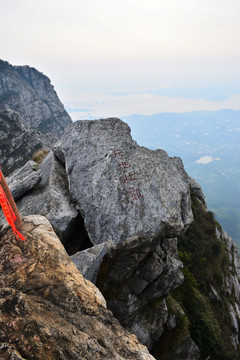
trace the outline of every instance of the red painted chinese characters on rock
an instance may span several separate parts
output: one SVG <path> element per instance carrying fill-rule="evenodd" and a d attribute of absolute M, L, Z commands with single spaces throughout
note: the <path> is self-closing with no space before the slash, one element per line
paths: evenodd
<path fill-rule="evenodd" d="M 132 186 L 128 188 L 128 192 L 132 199 L 135 200 L 141 199 L 144 198 L 143 194 L 141 193 L 139 189 L 137 189 Z M 129 171 L 129 172 L 122 175 L 121 177 L 121 181 L 124 183 L 129 183 L 133 181 L 137 180 L 134 173 L 131 171 Z M 131 163 L 130 165 L 127 161 L 120 161 L 122 162 L 118 162 L 117 166 L 118 170 L 122 172 L 122 171 L 129 170 L 131 167 Z M 123 160 L 124 156 L 124 152 L 123 151 L 119 149 L 114 149 L 113 152 L 112 156 L 115 158 L 121 158 L 121 160 Z"/>

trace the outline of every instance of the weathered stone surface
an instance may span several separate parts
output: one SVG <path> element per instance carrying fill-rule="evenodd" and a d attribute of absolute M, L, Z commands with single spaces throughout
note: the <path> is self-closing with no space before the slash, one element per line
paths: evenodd
<path fill-rule="evenodd" d="M 77 211 L 73 205 L 68 192 L 68 186 L 67 179 L 65 175 L 65 171 L 62 165 L 54 156 L 51 151 L 40 165 L 38 171 L 41 175 L 42 179 L 36 188 L 29 192 L 17 202 L 18 209 L 22 216 L 33 214 L 40 214 L 47 217 L 47 218 L 51 223 L 63 243 L 68 239 L 75 227 L 75 221 L 78 215 Z M 15 176 L 16 183 L 21 185 L 17 176 Z M 26 177 L 23 181 L 24 182 L 28 181 Z"/>
<path fill-rule="evenodd" d="M 191 338 L 190 335 L 188 338 L 184 339 L 184 340 L 179 346 L 176 350 L 172 358 L 168 360 L 196 360 L 201 359 L 200 353 L 198 348 Z"/>
<path fill-rule="evenodd" d="M 232 330 L 231 339 L 232 343 L 236 350 L 238 349 L 239 341 L 238 334 L 239 336 L 239 315 L 234 308 L 230 302 L 229 305 L 229 313 L 231 318 L 232 326 Z"/>
<path fill-rule="evenodd" d="M 154 341 L 158 340 L 162 334 L 164 330 L 163 324 L 165 324 L 167 320 L 168 316 L 168 310 L 166 304 L 164 300 L 160 301 L 154 303 L 148 304 L 145 309 L 143 307 L 143 311 L 139 312 L 135 318 L 133 323 L 131 324 L 131 328 L 133 332 L 137 335 L 140 341 L 145 344 L 148 348 L 152 347 Z M 151 317 L 151 321 L 149 321 L 149 317 Z"/>
<path fill-rule="evenodd" d="M 2 166 L 3 173 L 7 176 L 8 175 L 25 164 L 31 157 L 35 151 L 43 147 L 48 148 L 49 143 L 45 137 L 41 134 L 35 130 L 30 129 L 26 128 L 21 119 L 18 113 L 12 110 L 7 110 L 5 111 L 0 111 L 0 163 Z"/>
<path fill-rule="evenodd" d="M 65 110 L 48 78 L 37 70 L 28 66 L 13 66 L 6 62 L 0 60 L 0 110 L 11 109 L 17 111 L 22 118 L 25 125 L 29 128 L 37 129 L 38 130 L 45 134 L 49 134 L 50 138 L 56 138 L 60 137 L 66 127 L 72 122 Z"/>
<path fill-rule="evenodd" d="M 139 338 L 149 346 L 161 334 L 163 326 L 167 318 L 167 307 L 153 308 L 151 321 L 148 316 L 148 310 L 152 301 L 168 294 L 171 289 L 179 285 L 183 280 L 181 265 L 177 255 L 175 236 L 183 232 L 192 221 L 188 175 L 184 170 L 181 160 L 177 158 L 171 158 L 162 150 L 153 151 L 139 146 L 132 140 L 129 127 L 119 119 L 112 118 L 103 120 L 91 121 L 80 121 L 73 124 L 66 130 L 62 138 L 62 151 L 59 144 L 56 146 L 57 156 L 64 160 L 68 176 L 70 193 L 77 207 L 84 218 L 85 227 L 93 244 L 107 243 L 108 251 L 102 263 L 100 273 L 98 277 L 97 284 L 106 297 L 110 308 L 124 326 L 135 332 Z"/>
<path fill-rule="evenodd" d="M 52 150 L 56 158 L 64 165 L 65 165 L 65 160 L 64 153 L 63 153 L 61 144 L 62 144 L 61 140 L 59 141 L 58 141 L 53 145 Z"/>
<path fill-rule="evenodd" d="M 107 300 L 108 306 L 124 327 L 135 333 L 142 342 L 150 348 L 154 342 L 160 337 L 163 331 L 163 327 L 167 320 L 168 316 L 168 310 L 163 299 L 172 289 L 180 285 L 184 279 L 181 270 L 182 265 L 178 258 L 177 251 L 177 244 L 176 239 L 171 239 L 155 237 L 147 242 L 136 237 L 123 245 L 109 251 L 102 263 L 96 284 L 102 292 Z"/>
<path fill-rule="evenodd" d="M 13 196 L 15 201 L 22 197 L 24 194 L 32 190 L 38 185 L 42 178 L 42 175 L 41 170 L 38 170 L 38 164 L 34 161 L 30 160 L 21 168 L 15 171 L 11 176 L 6 179 L 11 192 Z"/>
<path fill-rule="evenodd" d="M 184 312 L 181 307 L 175 299 L 170 296 L 167 298 L 168 310 L 168 318 L 166 322 L 162 331 L 163 333 L 159 340 L 155 342 L 152 351 L 153 356 L 158 360 L 198 360 L 202 359 L 200 351 L 197 346 L 193 341 L 190 336 L 189 330 L 188 321 Z"/>
<path fill-rule="evenodd" d="M 42 179 L 39 185 L 16 202 L 22 215 L 41 214 L 47 217 L 71 255 L 83 247 L 81 242 L 84 237 L 78 235 L 79 248 L 70 246 L 66 243 L 71 237 L 71 233 L 79 218 L 78 211 L 82 214 L 87 232 L 94 247 L 74 257 L 84 259 L 81 270 L 86 277 L 95 281 L 100 263 L 102 262 L 97 284 L 106 297 L 108 305 L 124 326 L 133 331 L 149 348 L 161 334 L 169 312 L 161 299 L 182 282 L 181 263 L 178 259 L 175 236 L 183 232 L 192 220 L 189 192 L 189 179 L 179 158 L 169 158 L 163 150 L 153 151 L 140 147 L 131 139 L 129 127 L 117 118 L 96 121 L 84 121 L 73 124 L 65 133 L 61 142 L 54 146 L 55 157 L 51 152 L 39 167 Z M 106 244 L 107 252 L 103 259 L 103 251 L 94 254 L 95 249 L 100 249 L 102 244 Z M 68 180 L 66 175 L 64 166 L 66 165 Z M 151 313 L 149 318 L 149 308 Z"/>
<path fill-rule="evenodd" d="M 123 325 L 135 333 L 149 348 L 161 335 L 168 317 L 168 310 L 162 298 L 183 281 L 180 262 L 177 255 L 176 236 L 184 231 L 192 220 L 189 192 L 189 179 L 179 158 L 169 158 L 162 149 L 155 152 L 138 146 L 131 138 L 128 126 L 118 119 L 108 119 L 92 122 L 84 121 L 72 125 L 63 136 L 62 141 L 54 146 L 54 155 L 50 153 L 39 167 L 43 179 L 35 189 L 20 199 L 17 203 L 22 214 L 43 214 L 49 219 L 63 242 L 68 239 L 73 222 L 78 218 L 78 209 L 84 218 L 85 226 L 91 241 L 96 246 L 73 257 L 80 258 L 81 270 L 86 277 L 95 281 L 101 261 L 101 267 L 97 282 L 107 299 L 108 305 Z M 107 252 L 104 258 L 101 246 L 106 243 Z M 68 179 L 66 175 L 64 166 L 66 166 Z"/>
<path fill-rule="evenodd" d="M 221 228 L 216 228 L 216 231 L 218 239 L 226 244 L 228 251 L 229 261 L 230 265 L 228 277 L 226 279 L 226 285 L 227 283 L 226 291 L 230 296 L 234 293 L 236 299 L 240 304 L 240 261 L 238 251 L 236 246 L 230 236 Z"/>
<path fill-rule="evenodd" d="M 189 190 L 188 177 L 179 161 L 175 158 L 171 158 L 162 150 L 153 151 L 139 146 L 132 140 L 129 126 L 118 119 L 114 118 L 94 121 L 79 121 L 69 126 L 62 138 L 62 147 L 66 162 L 66 167 L 69 179 L 70 192 L 84 218 L 86 228 L 93 243 L 98 244 L 105 241 L 115 244 L 122 242 L 133 236 L 145 237 L 149 238 L 158 234 L 168 237 L 173 237 L 181 233 L 192 222 L 192 216 Z"/>
<path fill-rule="evenodd" d="M 190 187 L 193 192 L 203 204 L 204 206 L 205 204 L 205 195 L 204 195 L 200 185 L 197 182 L 194 178 L 190 177 L 189 178 L 189 183 Z"/>
<path fill-rule="evenodd" d="M 231 238 L 221 227 L 217 227 L 216 232 L 218 239 L 226 245 L 228 250 L 229 262 L 229 269 L 228 273 L 224 278 L 224 292 L 227 299 L 232 325 L 232 333 L 231 338 L 232 344 L 237 350 L 239 346 L 239 337 L 240 333 L 239 329 L 240 313 L 240 261 L 238 251 L 234 243 Z M 229 299 L 234 299 L 235 301 L 233 302 Z"/>
<path fill-rule="evenodd" d="M 212 301 L 222 301 L 221 297 L 219 296 L 216 289 L 211 285 L 210 286 L 209 297 Z"/>
<path fill-rule="evenodd" d="M 67 254 L 48 221 L 43 216 L 29 216 L 24 219 L 23 231 L 26 236 L 26 242 L 17 241 L 10 230 L 1 233 L 0 252 L 0 269 L 1 273 L 0 286 L 0 305 L 1 309 L 0 318 L 0 359 L 71 360 L 81 359 L 90 360 L 96 359 L 121 360 L 153 360 L 147 349 L 138 342 L 135 336 L 123 329 L 118 322 L 106 308 L 106 303 L 102 295 L 94 285 L 83 278 Z"/>
<path fill-rule="evenodd" d="M 22 357 L 16 349 L 14 349 L 12 344 L 11 344 L 4 343 L 0 344 L 0 352 L 1 360 L 26 360 L 26 359 Z"/>
<path fill-rule="evenodd" d="M 95 284 L 96 282 L 98 272 L 104 256 L 106 254 L 107 250 L 106 244 L 102 244 L 96 245 L 88 249 L 78 252 L 71 256 L 71 258 L 74 263 L 77 267 L 81 274 L 88 280 L 89 280 Z"/>

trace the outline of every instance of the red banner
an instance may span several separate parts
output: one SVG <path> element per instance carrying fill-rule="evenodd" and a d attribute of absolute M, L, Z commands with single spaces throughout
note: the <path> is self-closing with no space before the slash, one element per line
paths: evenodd
<path fill-rule="evenodd" d="M 24 241 L 25 239 L 25 237 L 17 230 L 15 225 L 14 223 L 16 219 L 16 215 L 15 215 L 11 206 L 1 185 L 0 183 L 0 204 L 2 208 L 4 214 L 7 221 L 12 228 L 14 234 L 18 240 L 20 239 Z M 1 175 L 2 175 L 0 170 L 0 181 L 1 179 Z"/>

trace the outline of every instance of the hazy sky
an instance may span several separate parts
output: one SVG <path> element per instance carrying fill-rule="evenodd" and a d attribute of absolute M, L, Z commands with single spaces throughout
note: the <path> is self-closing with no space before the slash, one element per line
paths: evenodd
<path fill-rule="evenodd" d="M 149 113 L 168 111 L 174 112 L 207 109 L 215 110 L 227 107 L 240 110 L 240 0 L 85 0 L 0 0 L 0 43 L 1 59 L 6 60 L 15 65 L 29 65 L 38 69 L 50 78 L 63 103 L 67 106 L 76 109 L 72 117 L 96 116 L 123 116 L 134 113 Z"/>

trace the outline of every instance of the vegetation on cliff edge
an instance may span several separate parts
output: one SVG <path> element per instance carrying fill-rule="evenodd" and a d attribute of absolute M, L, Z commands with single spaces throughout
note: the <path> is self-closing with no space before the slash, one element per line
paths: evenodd
<path fill-rule="evenodd" d="M 231 266 L 227 247 L 224 241 L 218 239 L 216 232 L 216 228 L 220 226 L 216 221 L 212 212 L 206 210 L 196 196 L 192 194 L 192 208 L 194 215 L 194 220 L 187 232 L 178 239 L 178 244 L 179 256 L 184 266 L 183 270 L 185 279 L 183 285 L 173 292 L 174 298 L 180 303 L 188 317 L 190 323 L 189 328 L 192 339 L 196 342 L 203 355 L 207 356 L 211 355 L 211 359 L 222 360 L 230 360 L 238 359 L 239 357 L 231 342 L 232 326 L 232 322 L 229 311 L 229 303 L 234 306 L 234 295 L 229 295 L 226 291 L 226 284 L 225 280 L 231 268 L 233 272 L 235 268 Z M 215 288 L 217 295 L 210 296 Z"/>
<path fill-rule="evenodd" d="M 230 263 L 229 251 L 225 242 L 217 237 L 216 228 L 220 229 L 220 225 L 216 221 L 212 212 L 206 210 L 203 205 L 193 193 L 192 195 L 192 208 L 194 215 L 194 220 L 186 233 L 178 238 L 178 248 L 179 256 L 184 266 L 183 271 L 185 280 L 182 285 L 171 293 L 169 297 L 166 299 L 170 315 L 175 315 L 176 321 L 176 327 L 173 329 L 165 329 L 163 335 L 157 343 L 155 343 L 152 353 L 157 359 L 166 360 L 173 360 L 175 357 L 175 351 L 183 344 L 187 341 L 189 333 L 191 337 L 200 349 L 202 355 L 202 359 L 221 360 L 235 360 L 239 359 L 239 349 L 236 350 L 232 344 L 231 337 L 234 333 L 232 321 L 229 310 L 229 303 L 234 307 L 234 294 L 227 291 L 226 278 L 230 272 L 234 273 L 235 269 L 234 264 Z M 180 304 L 185 314 L 180 312 L 176 304 Z"/>

